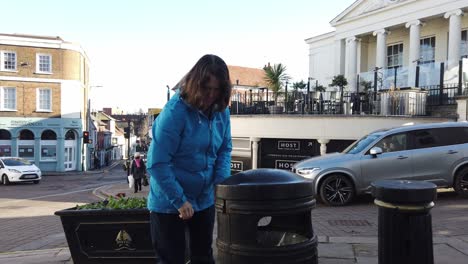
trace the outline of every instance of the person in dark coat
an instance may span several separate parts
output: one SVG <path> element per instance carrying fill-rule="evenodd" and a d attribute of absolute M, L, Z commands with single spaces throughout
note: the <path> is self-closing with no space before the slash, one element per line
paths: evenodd
<path fill-rule="evenodd" d="M 134 193 L 136 193 L 142 189 L 142 179 L 147 176 L 146 175 L 146 166 L 143 160 L 142 160 L 139 152 L 135 152 L 134 159 L 131 166 L 131 174 L 132 174 L 135 181 L 134 182 Z"/>

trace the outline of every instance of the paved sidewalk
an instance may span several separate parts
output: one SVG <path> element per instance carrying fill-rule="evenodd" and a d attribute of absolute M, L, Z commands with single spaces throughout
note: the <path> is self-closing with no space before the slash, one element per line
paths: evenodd
<path fill-rule="evenodd" d="M 378 263 L 377 256 L 378 247 L 377 249 L 376 224 L 360 226 L 342 227 L 331 226 L 327 221 L 327 216 L 334 212 L 344 213 L 347 217 L 353 217 L 352 212 L 359 215 L 364 214 L 368 222 L 372 223 L 376 222 L 377 208 L 367 202 L 363 205 L 357 204 L 348 208 L 331 208 L 318 205 L 313 214 L 319 214 L 321 217 L 314 217 L 313 221 L 314 227 L 319 239 L 318 251 L 320 264 L 353 264 L 357 263 L 364 264 Z M 456 264 L 468 264 L 468 234 L 464 234 L 463 228 L 460 233 L 449 236 L 444 236 L 442 232 L 434 232 L 434 257 L 435 263 L 443 264 L 447 263 Z M 0 254 L 0 263 L 23 263 L 27 264 L 46 263 L 73 263 L 69 254 L 68 248 L 58 248 L 50 250 L 27 251 L 13 252 Z M 143 191 L 135 194 L 129 189 L 127 184 L 125 183 L 104 186 L 95 190 L 95 195 L 104 198 L 110 196 L 114 196 L 119 193 L 125 193 L 126 197 L 146 197 L 148 192 L 148 187 L 143 187 Z M 450 208 L 456 208 L 452 203 L 466 204 L 466 201 L 450 200 L 448 201 L 441 201 L 440 207 L 444 207 L 444 203 L 449 205 Z M 439 225 L 448 219 L 435 218 L 433 213 L 433 226 Z M 455 215 L 452 213 L 449 218 L 464 218 L 466 223 L 466 213 L 463 215 Z M 449 215 L 445 211 L 443 215 Z"/>
<path fill-rule="evenodd" d="M 43 171 L 42 174 L 44 176 L 50 176 L 77 175 L 85 175 L 100 174 L 109 172 L 112 169 L 117 166 L 122 166 L 124 160 L 115 160 L 108 166 L 103 167 L 100 169 L 94 169 L 86 171 L 69 171 L 65 172 L 47 171 Z"/>

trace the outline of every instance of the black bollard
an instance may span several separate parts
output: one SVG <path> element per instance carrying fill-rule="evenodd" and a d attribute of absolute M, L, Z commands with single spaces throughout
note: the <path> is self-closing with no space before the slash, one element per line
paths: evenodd
<path fill-rule="evenodd" d="M 375 204 L 379 207 L 378 224 L 378 264 L 385 264 L 395 263 L 402 264 L 418 263 L 423 264 L 434 264 L 433 251 L 432 224 L 430 211 L 434 205 L 437 194 L 435 184 L 429 182 L 419 181 L 391 180 L 380 180 L 372 183 L 372 193 L 375 198 Z"/>

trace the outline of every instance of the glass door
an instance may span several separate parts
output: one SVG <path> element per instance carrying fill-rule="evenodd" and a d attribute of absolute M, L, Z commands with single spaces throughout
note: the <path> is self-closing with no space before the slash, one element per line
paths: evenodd
<path fill-rule="evenodd" d="M 73 147 L 65 147 L 64 155 L 64 159 L 65 171 L 75 170 L 76 169 L 76 165 L 75 148 Z"/>

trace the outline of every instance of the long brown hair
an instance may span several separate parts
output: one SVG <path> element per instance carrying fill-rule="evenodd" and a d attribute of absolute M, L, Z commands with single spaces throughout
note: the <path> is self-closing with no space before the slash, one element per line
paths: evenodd
<path fill-rule="evenodd" d="M 218 111 L 224 111 L 229 104 L 231 92 L 231 85 L 228 68 L 225 62 L 219 57 L 215 55 L 208 54 L 201 57 L 198 61 L 182 80 L 182 84 L 181 97 L 190 105 L 198 109 L 205 109 L 211 106 L 206 106 L 204 98 L 207 97 L 210 91 L 206 88 L 206 84 L 210 81 L 210 78 L 214 77 L 218 80 L 220 92 L 215 102 Z"/>

